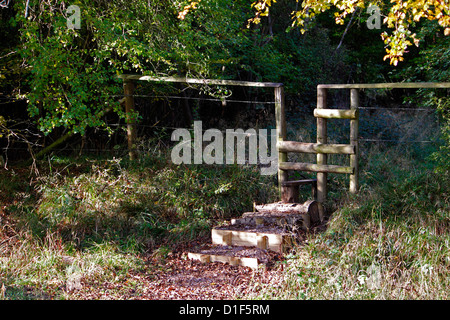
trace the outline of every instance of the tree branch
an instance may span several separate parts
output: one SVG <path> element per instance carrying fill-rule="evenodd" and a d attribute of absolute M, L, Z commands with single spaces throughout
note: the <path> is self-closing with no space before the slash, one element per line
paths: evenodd
<path fill-rule="evenodd" d="M 342 36 L 338 45 L 335 50 L 336 52 L 340 48 L 347 33 L 353 21 L 355 15 L 358 10 L 358 8 L 356 8 L 353 12 L 350 20 L 346 27 L 346 28 Z"/>

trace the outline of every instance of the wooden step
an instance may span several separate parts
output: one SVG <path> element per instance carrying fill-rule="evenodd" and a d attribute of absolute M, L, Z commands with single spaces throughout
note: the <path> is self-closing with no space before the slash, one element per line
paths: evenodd
<path fill-rule="evenodd" d="M 232 219 L 230 224 L 237 226 L 239 225 L 257 227 L 261 225 L 268 225 L 277 226 L 281 228 L 286 231 L 294 231 L 298 228 L 305 230 L 309 230 L 311 223 L 310 215 L 308 214 L 284 213 L 286 214 L 280 213 L 276 214 L 261 212 L 248 212 L 243 214 L 242 218 Z"/>
<path fill-rule="evenodd" d="M 209 244 L 195 249 L 193 252 L 189 252 L 187 255 L 188 259 L 197 260 L 206 263 L 216 262 L 227 263 L 231 265 L 248 267 L 256 269 L 262 265 L 267 265 L 276 260 L 280 260 L 281 255 L 277 253 L 252 247 L 238 246 L 215 245 Z"/>
<path fill-rule="evenodd" d="M 310 228 L 311 222 L 315 222 L 319 220 L 318 202 L 312 200 L 304 203 L 288 203 L 280 202 L 255 206 L 256 211 L 244 213 L 239 219 L 232 219 L 230 225 L 220 226 L 213 228 L 211 232 L 212 244 L 209 249 L 201 249 L 188 253 L 188 258 L 201 261 L 205 263 L 212 262 L 220 262 L 253 268 L 257 268 L 262 264 L 266 264 L 270 259 L 271 254 L 283 254 L 293 247 L 296 240 L 296 233 L 299 228 L 306 229 Z M 247 255 L 253 251 L 253 255 Z"/>
<path fill-rule="evenodd" d="M 236 257 L 224 255 L 205 254 L 199 253 L 193 253 L 188 253 L 188 258 L 193 260 L 197 260 L 204 263 L 217 262 L 227 263 L 231 265 L 249 267 L 253 269 L 257 269 L 261 264 L 257 258 L 245 257 Z"/>
<path fill-rule="evenodd" d="M 303 203 L 291 203 L 279 202 L 260 205 L 256 205 L 255 208 L 259 213 L 244 213 L 242 217 L 255 216 L 253 217 L 264 216 L 264 221 L 272 221 L 277 224 L 284 219 L 287 223 L 296 224 L 300 221 L 302 221 L 304 229 L 309 229 L 311 223 L 315 223 L 320 221 L 319 212 L 320 203 L 314 200 L 309 200 Z"/>
<path fill-rule="evenodd" d="M 291 248 L 294 242 L 294 238 L 291 234 L 287 233 L 281 228 L 274 227 L 261 229 L 256 228 L 244 230 L 241 230 L 232 225 L 233 226 L 219 227 L 213 228 L 211 233 L 212 237 L 212 243 L 216 245 L 240 246 L 255 247 L 265 250 L 268 249 L 280 253 L 284 253 L 290 248 Z"/>

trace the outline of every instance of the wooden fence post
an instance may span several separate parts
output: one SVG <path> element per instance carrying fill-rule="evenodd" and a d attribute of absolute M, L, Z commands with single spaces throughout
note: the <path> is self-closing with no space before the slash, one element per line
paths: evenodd
<path fill-rule="evenodd" d="M 359 119 L 357 113 L 356 119 L 350 120 L 350 144 L 355 147 L 355 153 L 350 155 L 350 166 L 354 168 L 353 174 L 350 175 L 350 184 L 349 189 L 350 193 L 355 194 L 358 192 L 359 186 L 359 164 L 358 166 L 359 158 L 359 146 L 358 142 L 359 130 Z M 357 110 L 359 106 L 359 94 L 358 89 L 351 89 L 350 94 L 350 108 L 353 110 Z"/>
<path fill-rule="evenodd" d="M 277 141 L 282 141 L 286 140 L 286 126 L 285 115 L 284 94 L 284 90 L 282 86 L 278 86 L 280 87 L 275 87 L 274 91 L 275 99 L 275 111 L 276 123 L 277 137 Z M 287 179 L 287 175 L 288 175 L 287 171 L 280 169 L 280 166 L 278 166 L 278 179 L 280 198 L 282 191 L 282 185 Z M 278 151 L 278 165 L 281 163 L 287 161 L 287 153 Z"/>
<path fill-rule="evenodd" d="M 126 114 L 127 130 L 127 135 L 129 155 L 130 160 L 134 160 L 137 159 L 136 142 L 136 124 L 135 109 L 133 93 L 134 93 L 134 82 L 131 80 L 124 80 L 125 109 Z"/>
<path fill-rule="evenodd" d="M 327 195 L 327 172 L 317 172 L 317 200 L 319 203 L 319 217 L 322 222 L 324 217 L 325 212 L 324 205 Z M 323 144 L 327 144 L 327 119 L 318 117 L 317 120 L 317 143 Z M 327 90 L 319 87 L 317 90 L 317 109 L 326 109 Z M 327 165 L 327 154 L 323 153 L 317 153 L 317 165 Z"/>

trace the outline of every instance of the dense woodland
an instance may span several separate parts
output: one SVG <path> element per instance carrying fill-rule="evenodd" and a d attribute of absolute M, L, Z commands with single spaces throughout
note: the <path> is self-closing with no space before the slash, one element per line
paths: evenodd
<path fill-rule="evenodd" d="M 202 237 L 208 237 L 211 226 L 250 210 L 253 204 L 279 200 L 276 176 L 262 177 L 255 166 L 174 165 L 170 162 L 171 134 L 175 128 L 192 128 L 193 122 L 201 119 L 204 128 L 273 128 L 275 124 L 271 89 L 137 82 L 135 97 L 139 157 L 134 163 L 128 160 L 123 83 L 118 74 L 129 74 L 284 83 L 289 137 L 295 141 L 316 142 L 316 128 L 312 112 L 316 105 L 318 83 L 450 82 L 450 5 L 448 0 L 373 1 L 381 10 L 381 28 L 368 28 L 368 1 L 308 1 L 189 0 L 115 1 L 8 0 L 0 2 L 0 298 L 23 299 L 173 298 L 165 290 L 148 292 L 143 286 L 156 286 L 148 276 L 165 279 L 162 270 L 167 263 L 191 268 L 176 259 L 184 247 Z M 345 177 L 331 176 L 326 226 L 317 226 L 317 231 L 305 235 L 306 242 L 271 277 L 242 274 L 234 292 L 224 282 L 208 297 L 221 298 L 217 291 L 240 298 L 448 299 L 450 255 L 450 198 L 448 170 L 450 166 L 450 89 L 389 90 L 365 90 L 361 96 L 361 189 L 359 195 L 348 195 Z M 329 140 L 336 143 L 348 136 L 348 126 L 339 122 L 329 126 Z M 348 92 L 332 91 L 329 96 L 329 106 L 348 109 Z M 81 28 L 68 28 L 70 4 L 80 7 Z M 383 274 L 381 289 L 368 286 L 369 268 L 375 267 Z M 193 291 L 180 297 L 203 298 L 201 288 Z"/>

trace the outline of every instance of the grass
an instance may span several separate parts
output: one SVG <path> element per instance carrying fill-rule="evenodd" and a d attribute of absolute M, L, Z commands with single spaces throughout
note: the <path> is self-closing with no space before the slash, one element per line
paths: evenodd
<path fill-rule="evenodd" d="M 236 166 L 173 166 L 163 148 L 145 148 L 153 151 L 144 153 L 139 162 L 130 163 L 123 159 L 112 159 L 55 157 L 38 164 L 39 174 L 20 167 L 0 172 L 0 297 L 6 299 L 72 299 L 71 290 L 76 289 L 82 276 L 83 282 L 98 286 L 102 283 L 132 285 L 128 276 L 131 271 L 151 272 L 158 266 L 148 265 L 148 255 L 164 260 L 176 246 L 182 246 L 200 237 L 209 235 L 211 226 L 251 210 L 254 202 L 265 203 L 278 200 L 274 177 L 261 177 L 257 168 Z M 361 149 L 361 191 L 357 196 L 347 193 L 347 176 L 330 175 L 328 208 L 331 214 L 325 232 L 309 233 L 307 240 L 282 261 L 276 280 L 267 285 L 255 283 L 253 293 L 241 298 L 266 299 L 449 299 L 450 273 L 450 177 L 448 172 L 436 173 L 434 165 L 427 156 L 435 150 L 429 145 L 415 145 L 411 148 L 403 144 L 362 144 Z M 112 297 L 119 297 L 123 285 L 108 293 Z M 308 137 L 310 129 L 305 128 L 297 133 Z M 310 197 L 310 190 L 303 190 L 302 197 Z"/>
<path fill-rule="evenodd" d="M 367 151 L 362 178 L 362 191 L 356 197 L 341 191 L 334 205 L 336 209 L 330 218 L 327 229 L 324 233 L 311 234 L 306 242 L 283 263 L 284 272 L 277 285 L 260 288 L 250 297 L 261 299 L 449 299 L 450 273 L 450 178 L 448 172 L 436 173 L 430 163 L 422 153 L 422 159 L 417 159 L 417 151 L 400 153 L 399 146 L 386 150 L 382 154 L 377 146 Z M 337 185 L 341 182 L 333 180 Z"/>
<path fill-rule="evenodd" d="M 151 153 L 143 155 L 139 162 L 131 163 L 121 159 L 93 159 L 55 158 L 39 163 L 39 175 L 30 174 L 29 168 L 2 170 L 0 174 L 1 193 L 0 236 L 0 286 L 7 288 L 0 295 L 6 299 L 71 299 L 70 291 L 79 285 L 81 276 L 84 283 L 124 283 L 128 271 L 148 270 L 147 262 L 149 255 L 163 261 L 172 250 L 200 237 L 209 235 L 211 227 L 221 221 L 252 210 L 254 200 L 261 203 L 273 200 L 276 195 L 276 187 L 271 178 L 260 176 L 257 168 L 233 166 L 176 166 L 170 163 L 166 154 Z"/>

